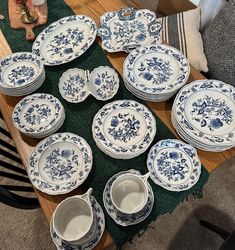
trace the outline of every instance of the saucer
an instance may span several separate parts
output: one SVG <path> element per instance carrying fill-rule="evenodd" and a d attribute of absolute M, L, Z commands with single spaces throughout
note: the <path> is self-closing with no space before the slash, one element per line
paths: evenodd
<path fill-rule="evenodd" d="M 58 250 L 80 250 L 84 249 L 89 250 L 94 248 L 100 241 L 102 237 L 105 227 L 105 219 L 104 214 L 101 207 L 94 197 L 92 195 L 91 198 L 92 206 L 94 213 L 94 217 L 96 226 L 95 227 L 94 231 L 91 235 L 88 241 L 85 242 L 80 245 L 72 245 L 65 241 L 62 241 L 59 237 L 55 232 L 52 226 L 52 221 L 51 219 L 50 227 L 50 231 L 52 239 Z"/>
<path fill-rule="evenodd" d="M 112 184 L 119 176 L 124 174 L 126 173 L 130 173 L 138 175 L 141 175 L 139 171 L 132 169 L 133 170 L 119 172 L 110 178 L 106 184 L 103 194 L 103 201 L 105 208 L 107 212 L 114 221 L 118 224 L 125 227 L 126 226 L 134 225 L 139 223 L 146 219 L 151 212 L 153 207 L 154 201 L 154 195 L 151 187 L 149 183 L 148 184 L 148 199 L 147 203 L 143 209 L 139 212 L 135 214 L 131 215 L 121 213 L 116 209 L 111 200 L 110 193 Z"/>

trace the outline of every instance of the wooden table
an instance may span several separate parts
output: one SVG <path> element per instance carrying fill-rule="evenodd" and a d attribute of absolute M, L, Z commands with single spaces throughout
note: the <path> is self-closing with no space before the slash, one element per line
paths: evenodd
<path fill-rule="evenodd" d="M 3 116 L 22 159 L 24 166 L 27 167 L 27 163 L 31 152 L 39 140 L 28 138 L 20 133 L 14 126 L 11 117 L 14 106 L 23 98 L 10 97 L 0 94 L 0 106 Z M 65 0 L 75 13 L 91 16 L 99 26 L 99 16 L 108 11 L 117 11 L 122 7 L 126 7 L 124 2 L 128 2 L 128 0 L 124 1 L 118 0 L 113 1 L 101 0 Z M 210 172 L 215 169 L 228 159 L 235 155 L 235 149 L 231 149 L 221 153 L 206 152 L 198 149 L 198 154 L 202 163 L 206 168 Z M 37 196 L 48 221 L 49 222 L 54 211 L 58 203 L 68 196 L 74 195 L 79 193 L 78 189 L 66 195 L 52 196 L 45 194 L 35 189 Z M 154 111 L 174 134 L 177 134 L 172 126 L 170 116 L 172 101 L 165 101 L 167 102 L 155 103 L 148 103 Z M 122 75 L 122 67 L 126 54 L 124 53 L 111 53 L 113 54 L 106 53 L 106 54 L 116 70 Z M 12 53 L 3 35 L 0 32 L 0 57 L 7 56 L 5 55 Z M 103 249 L 112 243 L 112 239 L 108 232 L 106 231 L 101 241 L 95 249 Z M 189 78 L 189 82 L 194 80 L 205 79 L 201 74 L 191 67 L 191 73 Z M 97 37 L 97 42 L 101 42 L 100 41 Z"/>

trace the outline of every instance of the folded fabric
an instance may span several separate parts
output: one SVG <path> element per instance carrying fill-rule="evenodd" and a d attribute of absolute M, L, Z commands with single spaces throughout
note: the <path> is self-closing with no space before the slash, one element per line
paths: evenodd
<path fill-rule="evenodd" d="M 163 27 L 161 35 L 162 40 L 168 44 L 180 50 L 188 59 L 190 63 L 196 70 L 206 72 L 208 71 L 207 62 L 203 49 L 203 44 L 200 32 L 199 33 L 200 23 L 200 8 L 196 8 L 185 12 L 182 12 L 169 16 L 157 19 L 162 21 Z"/>
<path fill-rule="evenodd" d="M 203 33 L 202 35 L 206 57 L 207 57 L 209 70 L 208 75 L 209 78 L 217 79 L 232 85 L 235 86 L 235 32 L 235 0 L 231 0 L 228 2 L 226 2 L 222 9 Z"/>

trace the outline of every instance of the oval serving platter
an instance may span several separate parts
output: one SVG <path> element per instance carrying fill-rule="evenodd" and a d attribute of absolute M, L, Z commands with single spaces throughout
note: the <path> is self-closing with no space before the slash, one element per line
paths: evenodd
<path fill-rule="evenodd" d="M 45 65 L 51 66 L 63 64 L 69 62 L 82 55 L 93 43 L 96 37 L 97 27 L 95 21 L 89 17 L 82 15 L 76 15 L 65 17 L 51 24 L 39 34 L 32 46 L 32 52 L 36 54 L 41 57 L 41 59 Z"/>

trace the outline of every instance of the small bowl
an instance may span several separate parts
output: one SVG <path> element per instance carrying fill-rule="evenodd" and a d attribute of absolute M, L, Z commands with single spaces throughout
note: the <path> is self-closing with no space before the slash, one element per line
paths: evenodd
<path fill-rule="evenodd" d="M 115 208 L 121 213 L 130 215 L 135 214 L 139 212 L 144 208 L 147 203 L 148 199 L 148 184 L 147 180 L 150 175 L 148 172 L 146 175 L 137 175 L 129 173 L 127 173 L 120 176 L 113 182 L 111 187 L 110 194 L 111 200 Z"/>
<path fill-rule="evenodd" d="M 84 101 L 90 93 L 87 82 L 87 71 L 81 70 L 83 69 L 74 68 L 68 70 L 64 72 L 60 78 L 59 85 L 59 91 L 62 97 L 66 100 L 71 103 L 78 103 Z"/>
<path fill-rule="evenodd" d="M 70 197 L 61 202 L 57 207 L 54 213 L 53 218 L 53 227 L 57 235 L 63 240 L 68 242 L 72 244 L 76 244 L 85 240 L 89 234 L 93 227 L 94 217 L 93 210 L 91 206 L 90 196 L 92 191 L 91 187 L 85 194 L 76 196 Z"/>

